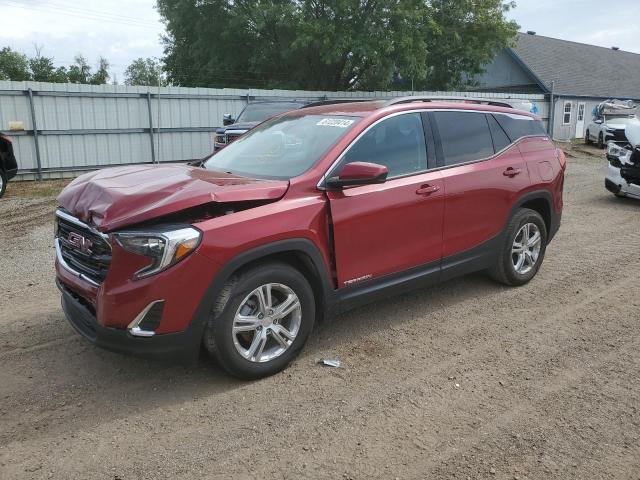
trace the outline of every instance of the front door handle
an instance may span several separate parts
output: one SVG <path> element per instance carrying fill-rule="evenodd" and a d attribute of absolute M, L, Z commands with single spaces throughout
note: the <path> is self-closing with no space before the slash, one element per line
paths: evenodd
<path fill-rule="evenodd" d="M 522 169 L 518 168 L 508 167 L 503 173 L 503 175 L 508 177 L 512 178 L 522 173 Z"/>
<path fill-rule="evenodd" d="M 416 190 L 416 194 L 419 195 L 423 195 L 428 196 L 439 191 L 441 187 L 434 185 L 430 185 L 426 184 L 428 185 L 423 185 L 423 186 Z"/>

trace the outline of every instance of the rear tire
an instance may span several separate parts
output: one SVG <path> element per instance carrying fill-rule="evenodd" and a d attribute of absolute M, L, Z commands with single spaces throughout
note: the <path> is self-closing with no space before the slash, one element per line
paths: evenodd
<path fill-rule="evenodd" d="M 280 262 L 269 262 L 246 270 L 230 279 L 217 300 L 204 333 L 203 342 L 205 347 L 228 373 L 242 379 L 256 379 L 272 375 L 284 369 L 298 354 L 304 345 L 313 327 L 315 318 L 315 301 L 312 289 L 304 276 L 295 268 Z"/>
<path fill-rule="evenodd" d="M 547 229 L 544 221 L 538 212 L 525 208 L 521 208 L 513 216 L 508 224 L 504 238 L 494 265 L 489 271 L 490 277 L 499 282 L 511 286 L 518 286 L 526 284 L 536 275 L 543 261 L 546 249 L 547 239 Z"/>

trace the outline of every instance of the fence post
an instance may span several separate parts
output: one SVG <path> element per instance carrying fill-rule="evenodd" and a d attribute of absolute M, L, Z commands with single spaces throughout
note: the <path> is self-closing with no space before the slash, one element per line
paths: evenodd
<path fill-rule="evenodd" d="M 27 91 L 28 93 L 32 125 L 33 130 L 34 134 L 34 142 L 36 155 L 37 167 L 37 178 L 40 182 L 42 179 L 42 168 L 40 152 L 39 144 L 38 131 L 35 112 L 34 106 L 33 91 L 29 87 Z"/>
<path fill-rule="evenodd" d="M 153 123 L 152 113 L 151 98 L 151 94 L 149 90 L 146 95 L 147 99 L 148 112 L 149 124 L 149 129 L 151 149 L 152 163 L 156 163 L 155 144 L 154 140 Z"/>

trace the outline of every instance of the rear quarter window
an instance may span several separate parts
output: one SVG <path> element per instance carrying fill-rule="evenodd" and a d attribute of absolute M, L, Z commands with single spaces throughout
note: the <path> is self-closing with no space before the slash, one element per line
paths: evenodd
<path fill-rule="evenodd" d="M 493 114 L 493 116 L 509 137 L 512 143 L 525 136 L 546 136 L 547 134 L 542 124 L 542 122 L 531 117 L 522 115 L 502 114 Z"/>
<path fill-rule="evenodd" d="M 488 158 L 495 154 L 488 122 L 484 113 L 457 111 L 447 111 L 445 112 L 434 112 L 433 114 L 441 142 L 445 166 L 450 166 Z"/>

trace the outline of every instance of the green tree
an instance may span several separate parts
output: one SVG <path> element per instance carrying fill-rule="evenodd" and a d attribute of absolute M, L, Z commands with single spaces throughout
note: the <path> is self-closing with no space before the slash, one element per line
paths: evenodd
<path fill-rule="evenodd" d="M 102 85 L 107 84 L 110 77 L 108 70 L 110 65 L 108 61 L 104 58 L 100 57 L 97 70 L 95 73 L 89 75 L 88 83 L 95 85 Z"/>
<path fill-rule="evenodd" d="M 5 47 L 0 50 L 0 80 L 7 80 L 22 81 L 31 79 L 31 75 L 29 69 L 29 63 L 26 55 L 16 52 L 9 47 Z"/>
<path fill-rule="evenodd" d="M 221 86 L 341 90 L 346 89 L 402 89 L 409 88 L 440 89 L 463 88 L 497 52 L 515 37 L 518 26 L 503 16 L 515 4 L 501 0 L 158 0 L 158 7 L 169 33 L 164 37 L 165 67 L 169 81 L 183 86 Z"/>
<path fill-rule="evenodd" d="M 166 85 L 166 81 L 162 72 L 162 68 L 159 62 L 152 58 L 138 58 L 129 65 L 125 71 L 125 84 L 128 85 L 149 86 Z"/>
<path fill-rule="evenodd" d="M 91 77 L 91 68 L 86 59 L 81 55 L 77 55 L 74 59 L 74 64 L 69 67 L 68 72 L 68 78 L 70 83 L 88 84 Z"/>

